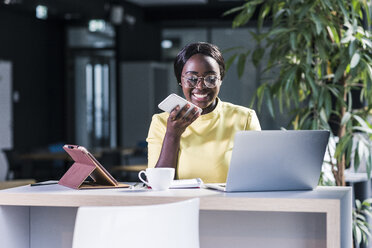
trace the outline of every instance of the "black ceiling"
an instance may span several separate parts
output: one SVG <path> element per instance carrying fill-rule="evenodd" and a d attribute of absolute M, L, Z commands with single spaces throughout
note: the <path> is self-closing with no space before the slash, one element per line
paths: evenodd
<path fill-rule="evenodd" d="M 109 5 L 107 0 L 0 0 L 0 8 L 5 8 L 17 12 L 25 14 L 35 15 L 35 10 L 37 5 L 44 5 L 48 7 L 48 18 L 55 19 L 78 19 L 99 18 L 103 18 L 107 13 Z M 9 4 L 4 4 L 8 1 Z"/>
<path fill-rule="evenodd" d="M 232 16 L 228 16 L 224 17 L 223 14 L 226 11 L 234 7 L 241 5 L 245 1 L 224 1 L 222 2 L 214 1 L 204 5 L 186 5 L 160 6 L 154 6 L 146 8 L 143 8 L 145 18 L 149 21 L 165 21 L 188 20 L 214 20 L 218 19 L 220 20 L 227 19 L 225 20 L 232 19 Z"/>
<path fill-rule="evenodd" d="M 153 22 L 184 20 L 184 21 L 197 19 L 201 20 L 230 19 L 233 17 L 222 17 L 222 14 L 229 9 L 240 5 L 246 1 L 239 1 L 209 0 L 208 4 L 198 4 L 192 5 L 188 4 L 182 5 L 165 5 L 141 6 L 130 3 L 124 0 L 0 0 L 0 8 L 8 9 L 8 10 L 30 15 L 35 15 L 35 9 L 37 5 L 44 5 L 48 7 L 48 19 L 71 20 L 82 20 L 82 21 L 94 18 L 108 18 L 112 6 L 117 5 L 122 5 L 126 10 L 126 7 L 142 9 L 143 17 L 146 21 Z"/>

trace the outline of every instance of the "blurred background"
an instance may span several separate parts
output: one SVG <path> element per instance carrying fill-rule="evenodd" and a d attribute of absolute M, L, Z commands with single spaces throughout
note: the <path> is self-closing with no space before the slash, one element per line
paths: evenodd
<path fill-rule="evenodd" d="M 86 146 L 118 179 L 127 180 L 147 164 L 146 139 L 152 115 L 159 112 L 158 103 L 170 93 L 182 94 L 173 74 L 173 60 L 180 49 L 190 42 L 204 41 L 216 44 L 223 52 L 226 61 L 230 57 L 229 47 L 255 47 L 256 43 L 249 32 L 255 32 L 255 17 L 245 28 L 231 29 L 233 16 L 222 16 L 225 11 L 240 5 L 245 1 L 222 0 L 0 0 L 0 163 L 0 180 L 32 178 L 38 181 L 60 178 L 72 162 L 62 148 L 63 144 L 76 144 Z M 260 71 L 251 63 L 246 63 L 245 74 L 239 79 L 235 63 L 231 65 L 223 82 L 219 96 L 222 100 L 249 107 L 256 89 L 260 82 Z M 271 118 L 264 108 L 258 115 L 263 129 L 277 129 L 288 124 L 286 117 Z"/>

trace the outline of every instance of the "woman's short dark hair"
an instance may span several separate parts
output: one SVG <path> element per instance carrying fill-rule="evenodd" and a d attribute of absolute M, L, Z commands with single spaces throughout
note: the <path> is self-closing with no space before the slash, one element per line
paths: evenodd
<path fill-rule="evenodd" d="M 225 63 L 222 54 L 217 46 L 209 43 L 203 42 L 198 42 L 196 43 L 192 43 L 185 46 L 178 54 L 174 62 L 174 72 L 178 83 L 181 83 L 181 76 L 184 65 L 185 65 L 189 58 L 196 54 L 202 54 L 213 58 L 219 65 L 221 81 L 224 77 L 225 73 Z"/>

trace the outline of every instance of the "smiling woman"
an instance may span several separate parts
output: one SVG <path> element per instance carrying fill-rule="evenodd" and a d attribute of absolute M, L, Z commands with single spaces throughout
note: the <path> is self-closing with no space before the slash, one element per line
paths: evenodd
<path fill-rule="evenodd" d="M 189 58 L 182 71 L 182 79 L 180 85 L 187 100 L 193 103 L 203 109 L 202 114 L 206 114 L 212 111 L 216 106 L 217 100 L 217 96 L 219 92 L 221 83 L 220 74 L 220 70 L 217 61 L 211 57 L 198 53 Z M 202 75 L 200 77 L 197 75 Z"/>
<path fill-rule="evenodd" d="M 261 130 L 260 125 L 254 110 L 222 101 L 218 97 L 225 71 L 224 60 L 220 51 L 215 45 L 203 42 L 189 44 L 183 48 L 176 57 L 174 65 L 175 75 L 186 99 L 202 109 L 201 116 L 196 108 L 191 110 L 190 114 L 185 115 L 191 105 L 185 105 L 182 109 L 178 106 L 169 114 L 165 112 L 153 116 L 147 139 L 148 145 L 148 167 L 171 167 L 176 168 L 176 177 L 180 179 L 201 178 L 204 182 L 213 183 L 225 182 L 232 151 L 234 134 L 238 131 L 245 130 Z"/>

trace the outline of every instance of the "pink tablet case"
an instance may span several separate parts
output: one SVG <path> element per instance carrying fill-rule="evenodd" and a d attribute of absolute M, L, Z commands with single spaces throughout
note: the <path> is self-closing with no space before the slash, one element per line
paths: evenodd
<path fill-rule="evenodd" d="M 129 185 L 123 184 L 118 184 L 115 179 L 113 179 L 111 175 L 107 175 L 108 173 L 104 168 L 98 169 L 96 164 L 92 160 L 88 158 L 87 154 L 76 148 L 79 146 L 69 145 L 67 145 L 75 148 L 71 149 L 64 147 L 63 148 L 71 157 L 75 162 L 62 177 L 59 181 L 58 184 L 68 187 L 76 189 L 82 188 L 85 180 L 96 170 L 98 170 L 95 173 L 99 174 L 101 178 L 107 179 L 103 184 L 101 181 L 101 185 L 84 185 L 84 188 L 102 188 L 125 187 L 129 187 Z"/>

